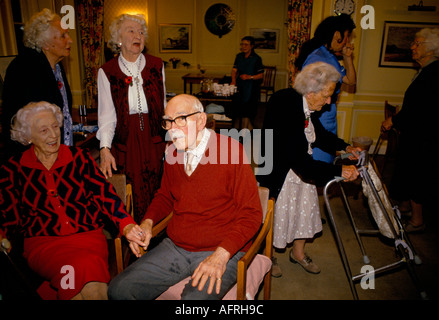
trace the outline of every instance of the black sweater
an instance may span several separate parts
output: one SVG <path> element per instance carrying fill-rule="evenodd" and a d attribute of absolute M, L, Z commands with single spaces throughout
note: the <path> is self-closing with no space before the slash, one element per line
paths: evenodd
<path fill-rule="evenodd" d="M 8 148 L 18 148 L 18 145 L 11 142 L 10 137 L 10 123 L 11 119 L 19 109 L 31 102 L 45 101 L 58 105 L 62 110 L 63 106 L 63 99 L 56 79 L 50 64 L 43 52 L 38 53 L 36 50 L 26 48 L 9 65 L 6 72 L 3 91 L 2 116 L 3 138 L 7 143 Z M 72 111 L 72 97 L 70 89 L 63 66 L 60 62 L 61 72 L 66 89 L 70 114 Z"/>

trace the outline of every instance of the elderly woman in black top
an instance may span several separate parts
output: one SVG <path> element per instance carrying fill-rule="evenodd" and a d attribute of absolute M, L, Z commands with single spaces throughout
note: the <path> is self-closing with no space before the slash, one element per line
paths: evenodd
<path fill-rule="evenodd" d="M 395 171 L 389 189 L 391 198 L 402 202 L 409 201 L 411 209 L 411 217 L 405 224 L 405 231 L 410 232 L 420 232 L 425 230 L 424 210 L 435 210 L 436 187 L 431 188 L 431 181 L 436 181 L 439 177 L 438 165 L 429 166 L 428 174 L 425 173 L 426 158 L 419 154 L 425 150 L 430 150 L 431 146 L 438 145 L 439 137 L 439 132 L 436 127 L 439 115 L 439 105 L 437 97 L 439 89 L 439 28 L 426 28 L 419 31 L 411 45 L 412 57 L 419 65 L 420 69 L 405 93 L 401 111 L 393 117 L 386 119 L 382 125 L 384 131 L 395 127 L 400 133 L 399 144 L 397 148 Z"/>
<path fill-rule="evenodd" d="M 60 62 L 70 55 L 72 41 L 67 30 L 62 28 L 60 16 L 46 8 L 31 17 L 24 27 L 24 33 L 23 40 L 25 48 L 10 64 L 6 73 L 3 94 L 3 114 L 2 119 L 3 131 L 5 135 L 9 132 L 11 118 L 21 108 L 30 102 L 47 101 L 61 107 L 64 125 L 61 134 L 62 143 L 69 146 L 73 145 L 72 122 L 71 114 L 72 102 L 71 92 L 63 66 Z M 20 144 L 12 144 L 9 137 L 5 137 L 13 147 L 8 149 L 19 149 Z"/>
<path fill-rule="evenodd" d="M 264 129 L 272 129 L 274 137 L 273 156 L 274 169 L 270 174 L 259 178 L 262 185 L 270 188 L 271 193 L 276 199 L 274 226 L 274 246 L 278 248 L 285 248 L 287 244 L 293 242 L 293 246 L 290 252 L 290 260 L 301 265 L 307 271 L 313 273 L 319 273 L 320 269 L 304 252 L 306 239 L 313 238 L 315 234 L 322 230 L 316 185 L 321 185 L 337 176 L 342 176 L 347 180 L 355 180 L 359 174 L 354 166 L 337 166 L 312 159 L 313 147 L 318 147 L 333 154 L 337 151 L 344 151 L 355 154 L 359 150 L 350 146 L 334 134 L 324 129 L 318 118 L 318 112 L 325 105 L 330 103 L 332 95 L 340 76 L 336 69 L 331 65 L 321 62 L 317 62 L 305 67 L 296 77 L 294 87 L 278 91 L 273 95 L 268 104 L 264 124 Z"/>

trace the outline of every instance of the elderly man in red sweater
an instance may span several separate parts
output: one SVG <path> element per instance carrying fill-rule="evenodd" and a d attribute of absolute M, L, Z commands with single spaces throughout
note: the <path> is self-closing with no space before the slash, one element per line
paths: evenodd
<path fill-rule="evenodd" d="M 132 235 L 131 249 L 139 257 L 139 246 L 147 249 L 151 236 L 152 226 L 168 215 L 172 210 L 174 214 L 168 225 L 167 232 L 168 236 L 161 243 L 128 267 L 109 284 L 109 299 L 154 299 L 170 287 L 188 276 L 192 276 L 192 280 L 185 287 L 182 294 L 182 299 L 221 299 L 236 282 L 237 262 L 249 247 L 252 239 L 260 227 L 262 220 L 262 211 L 256 181 L 243 147 L 238 141 L 205 128 L 206 118 L 202 105 L 198 99 L 190 95 L 179 95 L 170 100 L 166 108 L 162 123 L 163 128 L 167 130 L 167 139 L 173 142 L 168 146 L 161 185 L 146 213 L 141 224 L 142 233 Z"/>

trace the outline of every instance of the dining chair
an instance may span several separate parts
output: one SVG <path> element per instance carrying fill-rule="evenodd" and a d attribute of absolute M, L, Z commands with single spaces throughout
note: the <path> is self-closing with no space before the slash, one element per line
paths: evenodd
<path fill-rule="evenodd" d="M 238 261 L 237 272 L 237 282 L 226 294 L 222 300 L 254 300 L 261 286 L 264 282 L 263 295 L 264 300 L 269 300 L 271 292 L 271 272 L 273 248 L 273 227 L 274 205 L 274 198 L 269 199 L 269 189 L 264 187 L 258 187 L 259 195 L 263 212 L 263 216 L 262 225 L 251 246 L 242 258 Z M 160 295 L 156 300 L 180 300 L 185 285 L 190 281 L 191 277 L 189 276 L 171 287 Z M 153 227 L 152 232 L 153 238 L 165 231 L 166 226 L 172 217 L 172 212 L 168 216 Z"/>
<path fill-rule="evenodd" d="M 265 98 L 265 102 L 267 102 L 269 97 L 275 92 L 275 80 L 277 71 L 277 67 L 275 66 L 264 66 L 264 72 L 263 81 L 261 85 L 260 92 L 261 90 L 261 95 L 264 94 Z"/>
<path fill-rule="evenodd" d="M 132 188 L 131 184 L 127 184 L 125 174 L 113 174 L 112 177 L 108 177 L 107 179 L 114 187 L 116 192 L 123 202 L 126 207 L 126 211 L 133 217 L 133 201 Z M 117 274 L 121 272 L 128 264 L 129 259 L 129 248 L 123 246 L 123 242 L 121 236 L 119 235 L 114 238 L 114 246 L 116 261 L 116 270 Z"/>
<path fill-rule="evenodd" d="M 28 299 L 57 300 L 57 293 L 51 286 L 49 281 L 43 279 L 31 270 L 21 256 L 21 251 L 17 254 L 12 253 L 12 255 L 6 253 L 6 251 L 4 252 L 10 265 L 3 265 L 3 261 L 0 261 L 1 267 L 6 269 L 6 266 L 12 270 L 9 276 L 11 279 L 18 278 L 17 287 L 14 291 L 19 293 L 23 298 Z M 132 189 L 131 185 L 126 183 L 126 176 L 123 174 L 113 174 L 113 177 L 106 179 L 114 185 L 115 190 L 126 206 L 126 211 L 132 215 Z M 125 259 L 126 264 L 123 263 L 124 259 L 122 258 L 129 256 L 129 247 L 123 248 L 122 245 L 122 240 L 120 236 L 114 237 L 114 247 L 116 259 L 117 273 L 120 273 L 127 265 L 129 259 Z M 0 256 L 4 253 L 0 250 Z M 109 243 L 113 242 L 112 238 Z M 109 252 L 111 249 L 109 245 Z"/>
<path fill-rule="evenodd" d="M 395 156 L 396 150 L 398 144 L 399 138 L 399 132 L 396 128 L 392 128 L 389 130 L 381 133 L 379 137 L 373 153 L 372 157 L 376 162 L 376 156 L 379 152 L 379 150 L 384 140 L 387 140 L 387 145 L 386 150 L 384 155 L 384 159 L 379 167 L 378 171 L 382 175 L 387 162 Z M 385 120 L 397 114 L 400 110 L 400 106 L 396 105 L 390 105 L 386 99 L 384 106 L 384 116 Z"/>
<path fill-rule="evenodd" d="M 213 117 L 213 114 L 207 114 L 207 120 L 206 125 L 205 127 L 214 131 L 215 131 L 216 127 L 216 121 Z"/>

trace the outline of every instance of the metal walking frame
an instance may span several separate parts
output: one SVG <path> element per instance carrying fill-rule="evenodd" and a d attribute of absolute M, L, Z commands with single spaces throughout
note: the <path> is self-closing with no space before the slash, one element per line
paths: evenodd
<path fill-rule="evenodd" d="M 361 235 L 379 235 L 382 231 L 377 229 L 369 230 L 363 230 L 358 228 L 355 222 L 349 202 L 343 187 L 343 177 L 336 177 L 332 180 L 328 182 L 324 188 L 324 197 L 330 222 L 332 224 L 333 230 L 337 244 L 353 296 L 355 300 L 359 300 L 355 285 L 355 282 L 361 281 L 364 277 L 382 273 L 400 266 L 406 264 L 409 273 L 422 299 L 427 299 L 427 295 L 423 288 L 421 283 L 416 274 L 414 269 L 414 265 L 423 263 L 417 255 L 401 222 L 401 218 L 397 206 L 393 206 L 391 210 L 386 208 L 376 188 L 369 172 L 369 168 L 374 171 L 374 162 L 369 160 L 369 156 L 366 150 L 361 153 L 356 166 L 364 183 L 370 188 L 372 195 L 377 202 L 379 209 L 377 213 L 382 216 L 387 224 L 386 228 L 391 231 L 386 236 L 394 240 L 395 249 L 401 259 L 394 262 L 383 266 L 366 273 L 361 273 L 357 275 L 352 274 L 346 253 L 331 209 L 328 192 L 332 185 L 337 184 L 341 190 L 342 198 L 344 203 L 358 243 L 363 256 L 363 261 L 366 265 L 370 263 L 370 260 L 366 253 L 365 248 L 361 239 Z M 383 187 L 381 195 L 390 203 L 385 187 Z M 348 154 L 336 158 L 336 160 L 347 158 Z"/>

